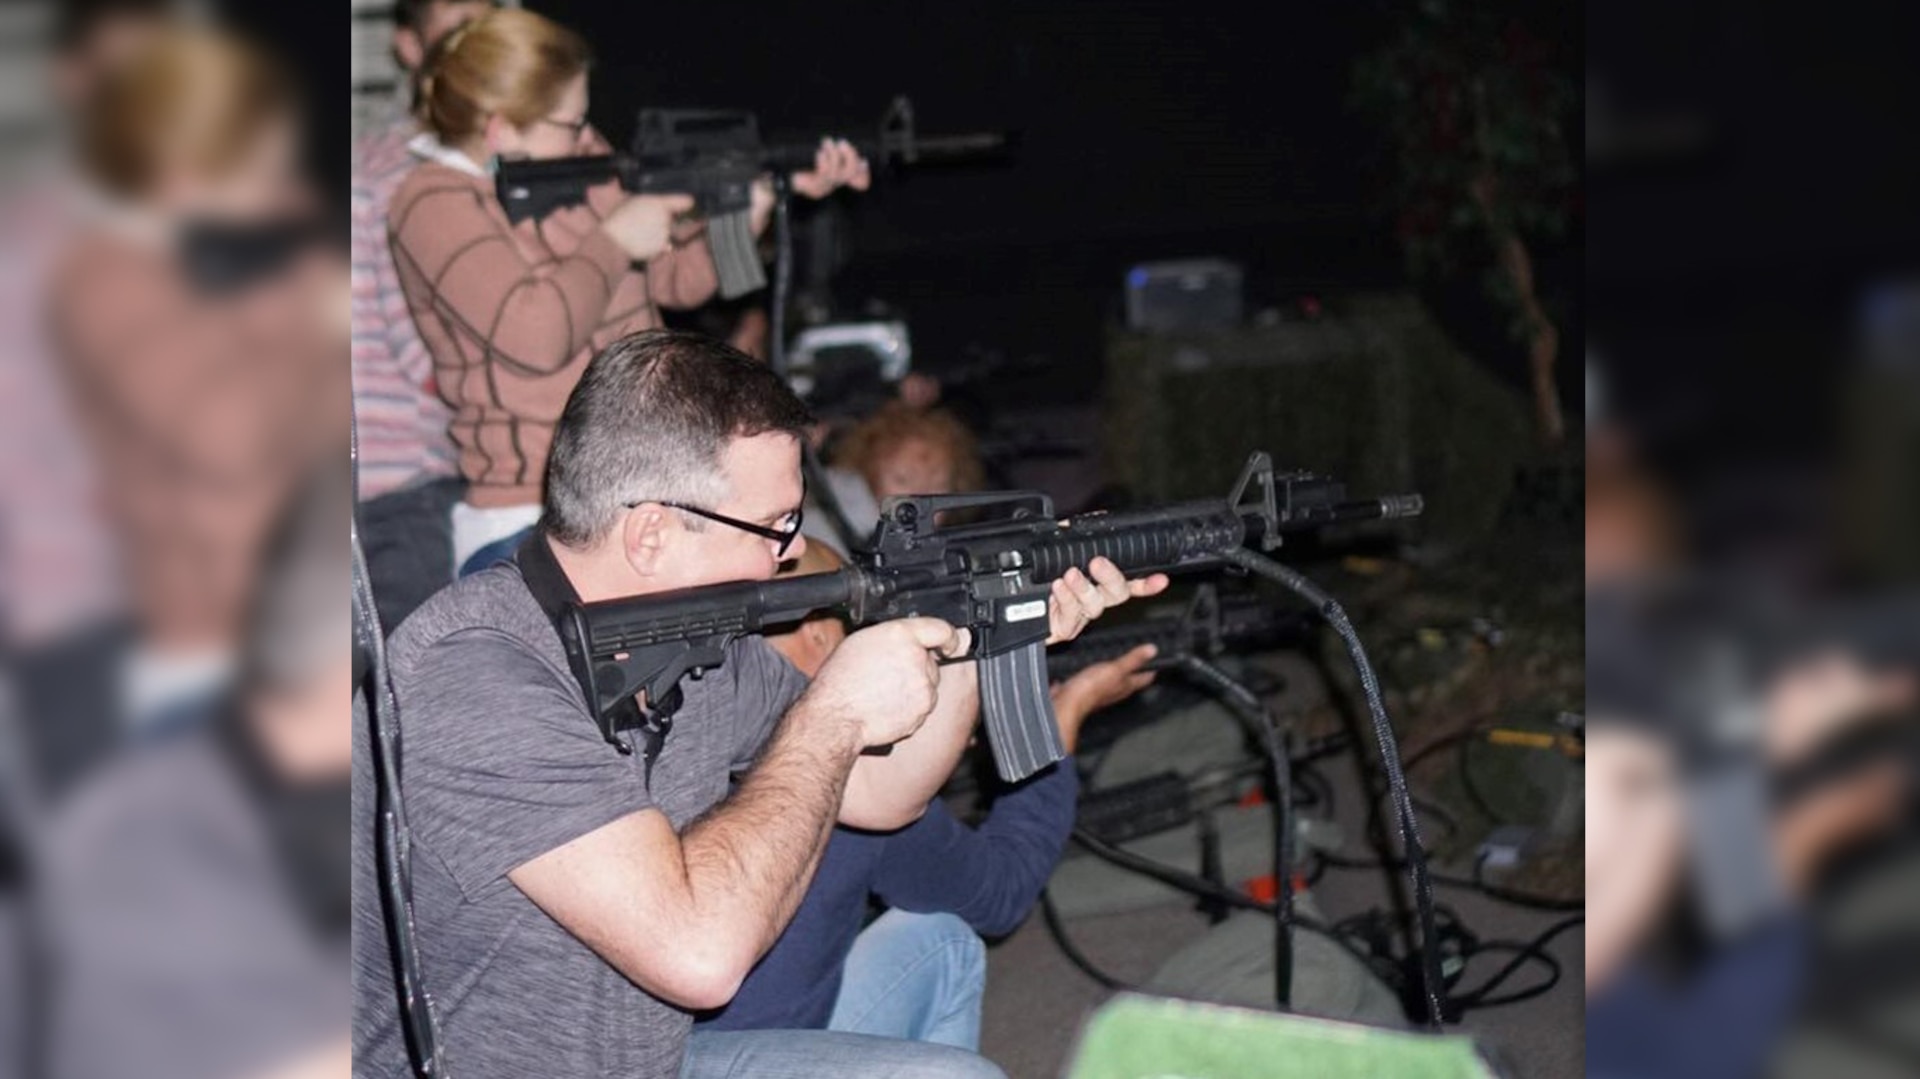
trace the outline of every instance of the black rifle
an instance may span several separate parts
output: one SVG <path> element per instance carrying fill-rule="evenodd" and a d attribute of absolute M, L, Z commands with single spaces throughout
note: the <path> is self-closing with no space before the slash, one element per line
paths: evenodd
<path fill-rule="evenodd" d="M 1168 770 L 1154 773 L 1117 785 L 1086 791 L 1077 802 L 1076 826 L 1113 845 L 1187 825 L 1199 813 L 1238 803 L 1269 769 L 1269 763 L 1255 758 L 1240 763 L 1220 766 L 1191 777 Z"/>
<path fill-rule="evenodd" d="M 1413 516 L 1422 508 L 1418 494 L 1350 501 L 1337 481 L 1301 472 L 1275 473 L 1267 454 L 1255 453 L 1227 498 L 1153 509 L 1055 518 L 1050 498 L 1034 492 L 898 497 L 886 501 L 872 547 L 838 572 L 781 579 L 720 584 L 571 607 L 559 625 L 568 656 L 609 742 L 631 753 L 623 734 L 642 719 L 622 704 L 642 692 L 656 719 L 679 705 L 679 681 L 723 663 L 729 642 L 822 609 L 841 608 L 856 626 L 910 616 L 934 616 L 971 631 L 973 657 L 980 661 L 981 693 L 989 740 L 1001 778 L 1015 782 L 1064 756 L 1047 691 L 1044 643 L 1050 632 L 1049 585 L 1068 571 L 1104 555 L 1129 575 L 1220 567 L 1245 544 L 1271 551 L 1286 534 L 1336 522 Z M 1009 511 L 1005 520 L 949 526 L 939 523 L 941 513 L 985 507 Z"/>
<path fill-rule="evenodd" d="M 1050 649 L 1047 656 L 1048 675 L 1052 681 L 1062 681 L 1095 664 L 1113 660 L 1142 645 L 1153 644 L 1157 653 L 1143 668 L 1156 671 L 1179 666 L 1188 655 L 1210 660 L 1233 648 L 1259 647 L 1301 637 L 1317 624 L 1313 617 L 1301 611 L 1279 611 L 1259 596 L 1236 596 L 1221 600 L 1213 583 L 1200 584 L 1187 606 L 1176 612 L 1090 627 L 1073 640 Z"/>
<path fill-rule="evenodd" d="M 214 296 L 234 294 L 289 269 L 299 257 L 345 233 L 330 220 L 321 215 L 300 215 L 237 223 L 210 219 L 188 222 L 179 235 L 177 253 L 189 282 L 201 293 Z"/>
<path fill-rule="evenodd" d="M 584 203 L 588 189 L 615 180 L 632 193 L 693 195 L 696 213 L 706 218 L 722 297 L 731 299 L 765 286 L 765 275 L 748 220 L 752 183 L 763 174 L 787 175 L 812 168 L 820 143 L 763 144 L 755 115 L 747 111 L 700 109 L 641 109 L 630 153 L 500 162 L 495 173 L 497 195 L 510 221 L 539 220 L 561 208 Z M 1000 154 L 1010 143 L 1004 132 L 922 138 L 916 131 L 911 101 L 902 96 L 891 102 L 872 140 L 849 140 L 875 169 L 932 160 L 972 159 Z"/>

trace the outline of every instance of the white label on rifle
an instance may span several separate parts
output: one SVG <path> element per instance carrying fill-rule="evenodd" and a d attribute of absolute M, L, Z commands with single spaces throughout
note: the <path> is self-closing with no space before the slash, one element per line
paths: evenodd
<path fill-rule="evenodd" d="M 1005 621 L 1009 623 L 1019 622 L 1045 616 L 1047 611 L 1047 600 L 1035 600 L 1029 602 L 1011 605 L 1005 608 Z"/>

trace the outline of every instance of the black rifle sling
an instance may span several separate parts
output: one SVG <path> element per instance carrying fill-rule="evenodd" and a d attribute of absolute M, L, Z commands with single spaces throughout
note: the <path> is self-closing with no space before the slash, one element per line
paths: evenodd
<path fill-rule="evenodd" d="M 556 560 L 543 534 L 537 528 L 521 545 L 516 553 L 515 564 L 526 587 L 558 632 L 568 606 L 582 601 Z M 646 782 L 650 788 L 652 768 L 672 727 L 671 709 L 642 710 L 634 696 L 625 696 L 611 707 L 612 729 L 616 731 L 639 730 L 644 736 L 643 758 Z M 588 696 L 587 705 L 591 712 L 597 709 L 597 702 Z M 581 685 L 583 697 L 587 692 L 586 686 Z"/>
<path fill-rule="evenodd" d="M 982 709 L 998 774 L 1006 783 L 1018 782 L 1065 757 L 1049 690 L 1044 644 L 1038 642 L 978 660 Z"/>

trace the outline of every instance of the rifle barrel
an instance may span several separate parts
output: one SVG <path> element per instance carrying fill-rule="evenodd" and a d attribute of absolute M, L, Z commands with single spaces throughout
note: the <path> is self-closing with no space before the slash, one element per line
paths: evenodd
<path fill-rule="evenodd" d="M 1375 520 L 1394 520 L 1417 516 L 1423 511 L 1423 498 L 1417 494 L 1383 496 L 1378 498 L 1349 500 L 1331 504 L 1283 507 L 1283 519 L 1278 523 L 1281 532 L 1306 531 L 1331 524 Z M 1249 517 L 1250 523 L 1258 518 Z"/>
<path fill-rule="evenodd" d="M 958 159 L 999 154 L 1010 148 L 1012 140 L 1006 134 L 998 132 L 977 132 L 957 135 L 926 137 L 917 137 L 910 141 L 891 139 L 881 146 L 882 152 L 910 161 L 922 159 Z"/>
<path fill-rule="evenodd" d="M 976 132 L 952 135 L 906 138 L 850 139 L 851 144 L 876 167 L 895 162 L 907 164 L 992 159 L 1006 152 L 1014 141 L 1008 134 L 999 132 Z M 818 141 L 811 143 L 790 143 L 767 146 L 764 163 L 771 169 L 790 172 L 807 170 L 813 166 L 819 146 Z"/>

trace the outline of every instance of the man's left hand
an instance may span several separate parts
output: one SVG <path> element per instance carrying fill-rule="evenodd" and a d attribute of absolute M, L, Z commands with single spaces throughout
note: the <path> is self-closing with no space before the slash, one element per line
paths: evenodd
<path fill-rule="evenodd" d="M 1049 599 L 1050 635 L 1046 642 L 1049 646 L 1073 639 L 1105 611 L 1132 598 L 1156 595 L 1168 588 L 1169 580 L 1165 574 L 1155 574 L 1130 582 L 1109 559 L 1100 556 L 1090 563 L 1086 573 L 1075 567 L 1053 582 Z"/>
<path fill-rule="evenodd" d="M 796 173 L 790 178 L 793 191 L 810 198 L 823 199 L 844 185 L 858 191 L 865 191 L 870 185 L 870 164 L 847 140 L 823 139 L 820 147 L 816 154 L 815 166 L 811 171 Z"/>
<path fill-rule="evenodd" d="M 1063 744 L 1069 754 L 1076 752 L 1078 736 L 1087 718 L 1094 713 L 1124 701 L 1155 681 L 1156 672 L 1142 670 L 1158 651 L 1152 643 L 1136 647 L 1119 658 L 1089 665 L 1064 682 L 1053 685 L 1050 691 Z"/>
<path fill-rule="evenodd" d="M 814 170 L 792 174 L 790 181 L 792 190 L 811 199 L 823 199 L 843 186 L 864 192 L 870 185 L 870 168 L 867 160 L 845 140 L 824 139 L 817 153 Z M 763 235 L 770 222 L 775 196 L 771 178 L 763 175 L 750 187 L 750 223 L 754 236 Z"/>

